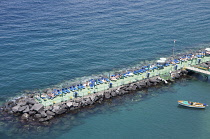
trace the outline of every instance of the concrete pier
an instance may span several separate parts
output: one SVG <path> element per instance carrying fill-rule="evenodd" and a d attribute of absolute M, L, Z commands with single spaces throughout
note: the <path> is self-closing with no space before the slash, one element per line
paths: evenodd
<path fill-rule="evenodd" d="M 171 64 L 161 69 L 157 69 L 148 71 L 141 74 L 135 74 L 125 78 L 116 80 L 117 81 L 111 81 L 106 83 L 100 84 L 92 88 L 92 89 L 87 87 L 78 91 L 78 95 L 79 96 L 75 97 L 72 92 L 60 95 L 53 99 L 46 99 L 48 100 L 41 99 L 37 100 L 36 95 L 30 95 L 11 101 L 7 102 L 2 108 L 2 110 L 11 114 L 19 114 L 21 119 L 21 120 L 32 121 L 36 120 L 40 122 L 48 121 L 57 115 L 67 113 L 70 111 L 98 103 L 101 103 L 105 99 L 109 99 L 113 97 L 118 96 L 132 92 L 138 91 L 151 86 L 154 86 L 158 84 L 167 84 L 170 80 L 179 78 L 182 76 L 187 74 L 186 67 L 191 67 L 198 64 L 210 61 L 210 57 L 201 57 L 203 58 L 189 60 L 175 64 Z"/>

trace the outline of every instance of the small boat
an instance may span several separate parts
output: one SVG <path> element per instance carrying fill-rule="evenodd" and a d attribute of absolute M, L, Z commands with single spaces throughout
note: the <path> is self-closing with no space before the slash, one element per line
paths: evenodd
<path fill-rule="evenodd" d="M 178 100 L 178 104 L 184 106 L 194 108 L 204 108 L 209 105 L 206 105 L 208 104 L 196 102 L 188 101 Z"/>

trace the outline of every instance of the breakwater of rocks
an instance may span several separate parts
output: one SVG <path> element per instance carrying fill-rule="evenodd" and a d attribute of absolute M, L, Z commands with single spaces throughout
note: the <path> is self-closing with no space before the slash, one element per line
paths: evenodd
<path fill-rule="evenodd" d="M 18 98 L 14 100 L 6 102 L 1 108 L 1 112 L 4 113 L 13 115 L 19 117 L 20 121 L 29 122 L 33 122 L 35 121 L 40 122 L 44 122 L 49 121 L 54 118 L 60 115 L 62 115 L 78 109 L 87 107 L 98 103 L 102 103 L 102 101 L 119 96 L 133 92 L 139 91 L 148 88 L 152 86 L 161 85 L 163 85 L 173 80 L 169 79 L 170 80 L 165 80 L 157 76 L 154 77 L 150 78 L 131 83 L 114 88 L 110 88 L 106 90 L 81 97 L 76 98 L 72 100 L 64 101 L 60 103 L 57 103 L 53 105 L 45 107 L 43 104 L 39 103 L 35 100 L 35 98 L 34 94 L 29 94 L 23 97 Z M 187 71 L 182 69 L 183 70 L 172 71 L 174 72 L 170 73 L 173 78 L 177 79 L 187 74 Z"/>

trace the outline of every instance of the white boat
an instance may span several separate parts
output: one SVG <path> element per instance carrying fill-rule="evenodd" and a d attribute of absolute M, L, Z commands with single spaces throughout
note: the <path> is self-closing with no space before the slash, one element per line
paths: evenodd
<path fill-rule="evenodd" d="M 209 105 L 206 105 L 208 104 L 196 102 L 188 101 L 178 100 L 178 104 L 184 106 L 194 108 L 204 108 Z"/>

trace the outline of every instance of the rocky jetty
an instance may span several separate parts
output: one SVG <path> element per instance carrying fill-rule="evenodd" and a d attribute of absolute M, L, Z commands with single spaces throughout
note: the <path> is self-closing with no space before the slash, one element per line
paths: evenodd
<path fill-rule="evenodd" d="M 65 101 L 60 103 L 57 103 L 51 106 L 44 107 L 44 105 L 39 103 L 35 100 L 34 95 L 29 95 L 10 101 L 6 102 L 2 108 L 1 106 L 1 111 L 5 112 L 9 114 L 13 114 L 19 116 L 20 120 L 25 121 L 37 121 L 41 122 L 48 121 L 53 118 L 59 115 L 64 114 L 77 109 L 88 106 L 93 105 L 96 103 L 102 103 L 103 100 L 112 98 L 118 96 L 137 91 L 141 90 L 145 88 L 149 88 L 151 86 L 155 86 L 155 85 L 168 83 L 169 82 L 163 79 L 158 76 L 157 76 L 147 79 L 146 79 L 132 83 L 117 87 L 118 88 L 110 88 L 104 91 L 95 93 L 83 97 L 79 97 L 72 100 Z M 172 74 L 170 75 L 176 79 L 180 78 L 181 76 L 187 74 L 187 71 L 183 70 L 181 70 L 171 73 Z"/>

